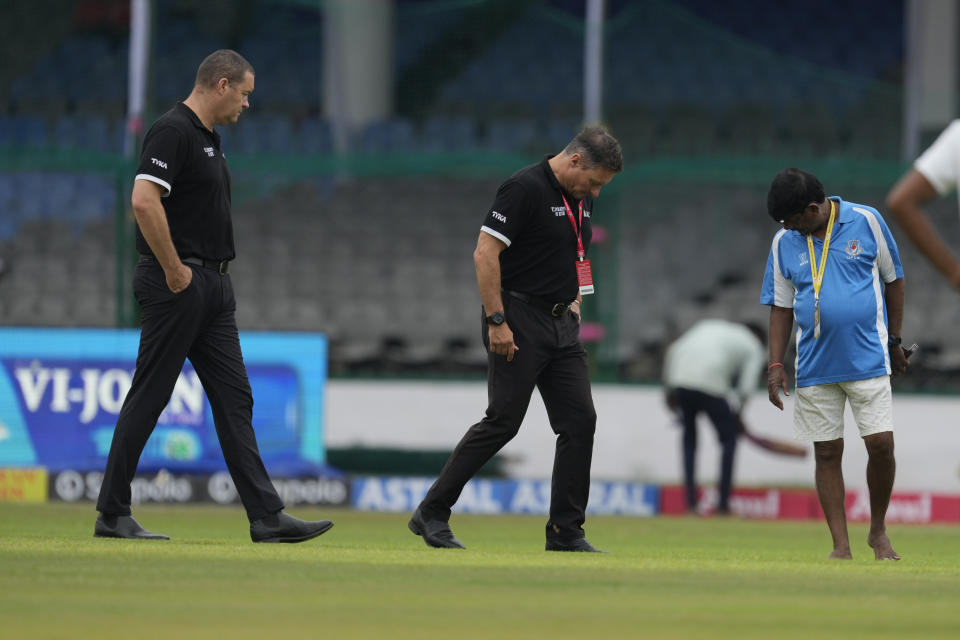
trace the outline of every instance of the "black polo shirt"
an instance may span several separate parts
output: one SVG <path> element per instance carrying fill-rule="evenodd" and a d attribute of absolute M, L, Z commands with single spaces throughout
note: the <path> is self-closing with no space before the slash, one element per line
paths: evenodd
<path fill-rule="evenodd" d="M 481 230 L 507 243 L 507 247 L 500 255 L 501 285 L 504 289 L 516 291 L 558 302 L 568 302 L 576 298 L 579 288 L 576 271 L 577 251 L 577 238 L 568 218 L 563 200 L 565 196 L 576 220 L 578 216 L 578 202 L 562 189 L 547 161 L 553 156 L 545 156 L 541 162 L 519 170 L 499 187 L 495 200 L 483 223 Z M 583 200 L 582 238 L 584 249 L 588 249 L 592 235 L 590 220 L 593 208 L 593 198 L 587 195 Z"/>
<path fill-rule="evenodd" d="M 194 257 L 217 261 L 234 259 L 235 255 L 231 210 L 231 180 L 225 157 L 221 150 L 219 134 L 206 128 L 195 113 L 181 102 L 157 120 L 144 138 L 136 180 L 149 180 L 163 187 L 162 201 L 174 246 L 181 257 Z M 153 254 L 138 226 L 136 233 L 136 245 L 139 253 Z"/>

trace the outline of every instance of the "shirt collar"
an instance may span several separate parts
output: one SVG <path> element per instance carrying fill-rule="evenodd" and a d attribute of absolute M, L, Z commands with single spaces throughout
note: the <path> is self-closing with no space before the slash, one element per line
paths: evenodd
<path fill-rule="evenodd" d="M 835 201 L 837 208 L 837 216 L 834 224 L 844 224 L 854 221 L 856 218 L 849 203 L 843 200 L 838 196 L 827 196 L 829 197 L 826 199 Z M 805 238 L 807 235 L 791 228 L 787 233 L 796 235 L 796 237 Z"/>
<path fill-rule="evenodd" d="M 840 196 L 829 196 L 828 199 L 835 201 L 837 208 L 837 217 L 835 223 L 840 224 L 848 223 L 855 220 L 855 216 L 849 203 L 844 201 Z"/>
<path fill-rule="evenodd" d="M 552 154 L 548 154 L 543 157 L 540 165 L 546 176 L 549 183 L 557 189 L 561 189 L 560 185 L 548 161 L 555 156 Z"/>
<path fill-rule="evenodd" d="M 548 154 L 543 157 L 540 165 L 544 172 L 549 183 L 563 195 L 573 207 L 573 203 L 580 202 L 579 200 L 575 200 L 572 195 L 562 188 L 555 175 L 548 161 L 555 156 L 552 154 Z"/>
<path fill-rule="evenodd" d="M 217 142 L 217 146 L 219 146 L 219 135 L 215 130 L 211 130 L 206 127 L 195 112 L 181 101 L 176 104 L 176 108 L 192 122 L 196 128 L 200 129 L 208 135 L 210 135 Z"/>
<path fill-rule="evenodd" d="M 176 104 L 176 108 L 183 114 L 197 127 L 209 131 L 203 124 L 195 112 L 181 101 Z"/>

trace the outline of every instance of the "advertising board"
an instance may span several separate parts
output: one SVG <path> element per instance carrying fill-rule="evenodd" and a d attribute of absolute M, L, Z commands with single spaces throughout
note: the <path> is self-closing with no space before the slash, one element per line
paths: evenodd
<path fill-rule="evenodd" d="M 531 514 L 546 515 L 550 508 L 551 480 L 474 479 L 467 483 L 454 509 L 454 513 L 495 514 Z M 374 476 L 352 478 L 351 503 L 355 509 L 366 511 L 413 512 L 433 482 L 432 478 Z M 588 515 L 603 515 L 654 516 L 657 512 L 657 487 L 635 483 L 594 481 L 591 485 Z"/>
<path fill-rule="evenodd" d="M 132 380 L 140 332 L 133 330 L 2 328 L 0 332 L 0 467 L 43 467 L 55 472 L 67 469 L 83 471 L 104 469 L 116 419 Z M 315 334 L 243 333 L 240 337 L 254 398 L 254 425 L 261 454 L 270 473 L 293 476 L 322 470 L 325 460 L 323 437 L 323 404 L 328 346 L 324 336 Z M 139 469 L 145 472 L 164 470 L 186 473 L 210 473 L 225 469 L 210 407 L 196 372 L 188 361 L 180 374 L 170 398 L 141 457 Z"/>

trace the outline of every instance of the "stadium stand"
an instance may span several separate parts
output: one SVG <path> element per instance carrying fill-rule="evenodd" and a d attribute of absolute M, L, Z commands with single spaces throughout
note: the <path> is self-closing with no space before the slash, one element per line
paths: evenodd
<path fill-rule="evenodd" d="M 355 136 L 350 171 L 325 163 L 334 147 L 331 126 L 319 113 L 323 25 L 317 9 L 295 2 L 247 2 L 236 12 L 214 3 L 203 17 L 188 3 L 158 0 L 152 109 L 158 112 L 187 94 L 197 60 L 222 45 L 239 47 L 259 70 L 253 108 L 237 127 L 221 130 L 233 168 L 239 257 L 233 268 L 240 304 L 237 320 L 248 330 L 321 330 L 331 335 L 333 373 L 392 371 L 476 372 L 484 367 L 477 322 L 479 310 L 471 257 L 481 217 L 503 175 L 566 143 L 580 122 L 583 25 L 579 1 L 442 3 L 402 0 L 396 3 L 397 112 L 386 120 L 370 123 Z M 607 328 L 608 342 L 597 345 L 597 357 L 627 378 L 656 379 L 660 346 L 703 315 L 765 320 L 756 297 L 772 229 L 762 214 L 763 184 L 753 167 L 747 180 L 726 170 L 731 158 L 771 158 L 800 163 L 822 155 L 840 162 L 896 162 L 899 149 L 902 2 L 857 0 L 839 5 L 825 0 L 761 10 L 754 4 L 680 0 L 637 3 L 615 0 L 607 3 L 605 111 L 628 156 L 628 171 L 602 206 L 610 241 L 597 249 L 600 266 L 607 259 L 616 302 L 597 302 L 596 320 Z M 0 281 L 0 324 L 112 326 L 117 322 L 117 228 L 129 187 L 128 167 L 120 168 L 128 45 L 120 26 L 85 23 L 77 16 L 24 46 L 34 52 L 0 75 L 0 255 L 6 266 Z M 935 285 L 911 290 L 906 322 L 928 325 L 931 345 L 949 342 L 950 299 Z M 808 49 L 789 35 L 828 22 L 859 25 L 868 14 L 870 27 L 856 31 L 863 46 Z M 845 197 L 876 203 L 885 189 L 880 179 L 864 181 L 851 168 L 837 186 Z M 907 249 L 904 263 L 928 282 L 937 277 Z M 486 37 L 464 36 L 482 8 Z M 100 162 L 99 168 L 71 170 L 76 157 Z M 917 315 L 935 300 L 944 316 Z M 831 96 L 829 101 L 810 101 L 811 86 Z M 463 159 L 486 158 L 474 175 Z"/>

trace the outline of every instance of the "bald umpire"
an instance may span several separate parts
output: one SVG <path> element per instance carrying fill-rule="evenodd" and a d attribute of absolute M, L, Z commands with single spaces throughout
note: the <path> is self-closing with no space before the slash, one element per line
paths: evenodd
<path fill-rule="evenodd" d="M 218 50 L 206 58 L 198 68 L 194 89 L 187 99 L 159 118 L 145 137 L 131 200 L 137 223 L 136 244 L 140 257 L 134 276 L 134 293 L 142 311 L 142 327 L 135 373 L 118 418 L 97 505 L 96 537 L 164 539 L 168 536 L 147 531 L 131 516 L 131 485 L 141 453 L 171 395 L 185 360 L 189 358 L 208 396 L 224 458 L 250 522 L 250 534 L 253 542 L 299 542 L 321 535 L 333 525 L 330 521 L 305 522 L 286 514 L 261 459 L 252 424 L 253 398 L 242 356 L 235 317 L 236 304 L 228 266 L 235 256 L 231 211 L 231 179 L 215 125 L 236 124 L 254 89 L 254 69 L 242 56 L 231 50 Z"/>

